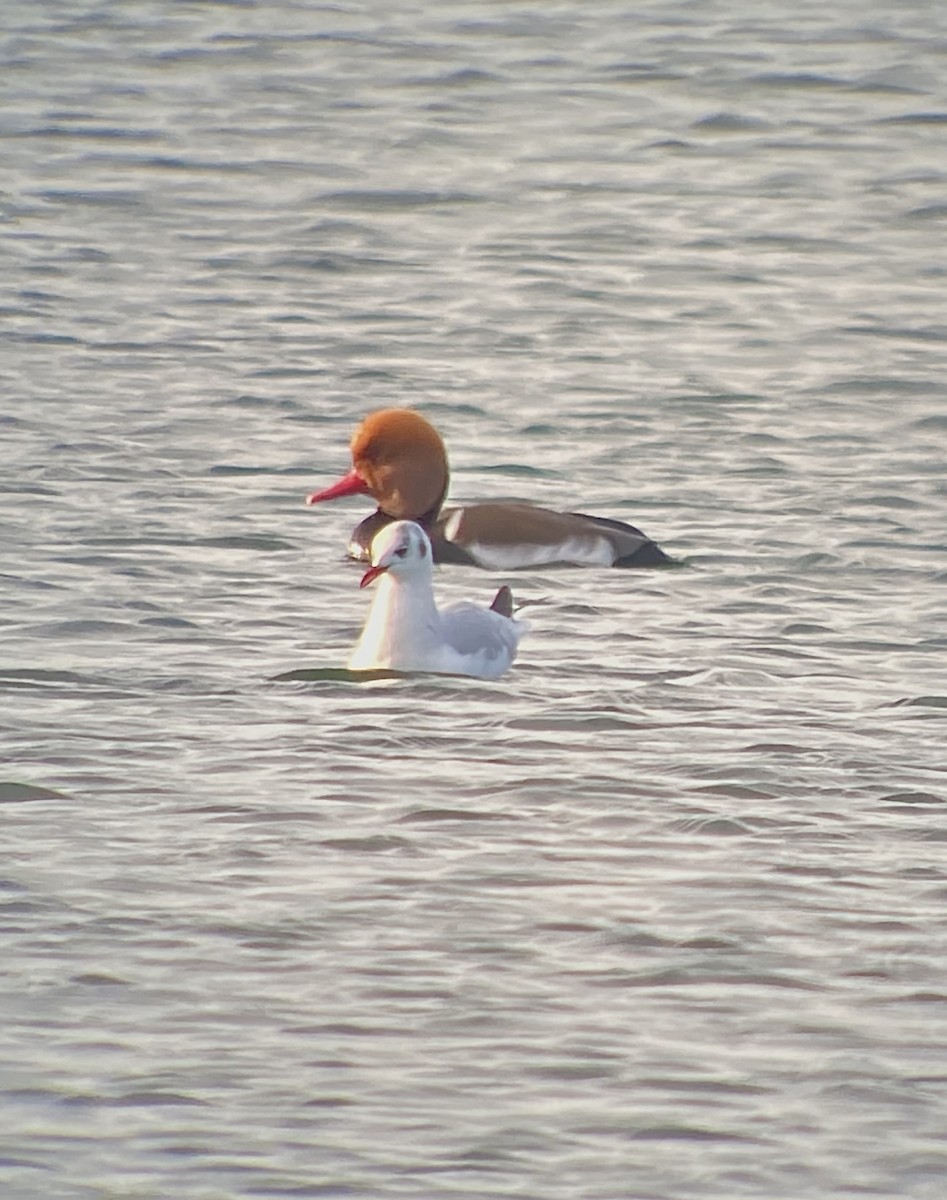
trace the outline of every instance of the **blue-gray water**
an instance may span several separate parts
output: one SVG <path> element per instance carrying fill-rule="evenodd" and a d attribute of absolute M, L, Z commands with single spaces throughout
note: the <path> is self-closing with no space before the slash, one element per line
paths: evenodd
<path fill-rule="evenodd" d="M 190 3 L 6 0 L 0 17 L 2 504 L 0 1192 L 5 1200 L 198 1200 L 298 1196 L 425 1200 L 791 1200 L 848 1196 L 941 1200 L 947 1186 L 947 676 L 945 451 L 947 11 L 942 4 L 735 2 Z M 342 473 L 351 427 L 372 407 L 417 404 L 449 441 L 455 498 L 511 495 L 633 520 L 689 567 L 669 572 L 545 570 L 511 580 L 533 626 L 514 671 L 498 684 L 427 678 L 360 684 L 337 677 L 369 602 L 342 550 L 364 501 L 305 510 L 303 495 Z M 456 567 L 438 573 L 440 596 L 489 598 L 502 578 Z M 314 682 L 273 681 L 303 667 L 323 672 Z"/>

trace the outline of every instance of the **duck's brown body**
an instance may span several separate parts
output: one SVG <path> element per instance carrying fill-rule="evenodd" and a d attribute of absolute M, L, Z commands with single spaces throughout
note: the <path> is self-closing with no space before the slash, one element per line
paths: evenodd
<path fill-rule="evenodd" d="M 350 557 L 369 562 L 371 542 L 376 533 L 390 521 L 408 519 L 420 523 L 431 539 L 436 562 L 469 564 L 504 570 L 565 563 L 591 566 L 654 567 L 671 561 L 660 547 L 634 526 L 610 519 L 569 512 L 559 512 L 519 502 L 497 502 L 442 508 L 449 481 L 448 457 L 439 434 L 424 418 L 409 409 L 389 409 L 370 414 L 356 430 L 351 443 L 353 470 L 334 485 L 307 498 L 308 505 L 360 492 L 372 495 L 379 507 L 354 530 L 349 546 Z"/>

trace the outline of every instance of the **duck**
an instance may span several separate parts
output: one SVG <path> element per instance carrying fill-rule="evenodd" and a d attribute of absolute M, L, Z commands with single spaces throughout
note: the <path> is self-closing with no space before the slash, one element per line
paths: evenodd
<path fill-rule="evenodd" d="M 523 502 L 487 502 L 444 507 L 449 483 L 448 455 L 440 433 L 419 413 L 406 407 L 373 411 L 357 426 L 350 443 L 352 469 L 335 483 L 306 497 L 308 506 L 352 495 L 367 494 L 375 500 L 378 509 L 355 528 L 348 544 L 348 556 L 357 561 L 370 562 L 373 538 L 385 525 L 398 520 L 413 520 L 425 530 L 432 545 L 435 562 L 467 564 L 502 571 L 564 564 L 605 567 L 654 567 L 671 564 L 673 560 L 641 530 L 618 520 L 575 512 L 560 512 Z"/>
<path fill-rule="evenodd" d="M 348 669 L 354 672 L 384 670 L 399 672 L 419 672 L 497 680 L 512 666 L 526 623 L 513 617 L 513 596 L 509 586 L 500 587 L 489 609 L 465 600 L 438 610 L 433 589 L 433 549 L 428 535 L 417 522 L 401 520 L 387 524 L 372 538 L 370 566 L 360 581 L 362 589 L 378 581 L 365 625 L 348 661 Z"/>

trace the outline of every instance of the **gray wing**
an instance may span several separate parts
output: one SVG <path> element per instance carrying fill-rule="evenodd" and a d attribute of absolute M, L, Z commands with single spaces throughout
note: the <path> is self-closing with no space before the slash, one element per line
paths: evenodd
<path fill-rule="evenodd" d="M 490 659 L 514 655 L 522 630 L 522 623 L 506 617 L 495 611 L 481 608 L 471 602 L 463 601 L 445 608 L 441 613 L 443 635 L 448 644 L 461 655 L 485 654 Z"/>

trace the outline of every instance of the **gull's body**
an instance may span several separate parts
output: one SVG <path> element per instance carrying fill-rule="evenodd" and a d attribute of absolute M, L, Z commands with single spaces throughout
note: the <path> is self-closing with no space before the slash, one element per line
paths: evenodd
<path fill-rule="evenodd" d="M 414 522 L 400 521 L 386 525 L 376 536 L 371 547 L 371 566 L 362 579 L 362 587 L 377 580 L 375 593 L 366 623 L 348 663 L 350 670 L 386 670 L 497 678 L 509 669 L 525 625 L 508 614 L 513 606 L 508 589 L 500 589 L 492 608 L 482 608 L 466 600 L 438 610 L 433 593 L 433 558 L 430 541 L 421 527 Z"/>

